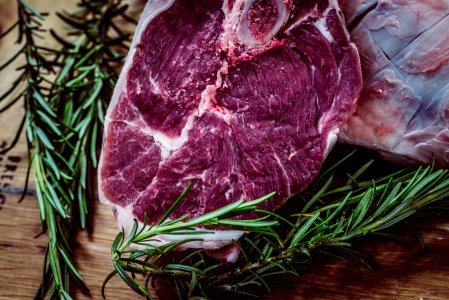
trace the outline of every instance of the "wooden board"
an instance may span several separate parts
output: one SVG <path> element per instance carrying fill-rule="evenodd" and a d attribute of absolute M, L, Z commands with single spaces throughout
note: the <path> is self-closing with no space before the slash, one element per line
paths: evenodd
<path fill-rule="evenodd" d="M 422 236 L 427 246 L 427 256 L 423 255 L 419 245 L 409 233 L 404 238 L 405 246 L 386 240 L 371 238 L 363 243 L 363 248 L 375 256 L 379 266 L 373 271 L 363 269 L 358 271 L 347 264 L 336 260 L 321 258 L 302 273 L 300 278 L 295 281 L 292 288 L 274 287 L 272 295 L 267 295 L 264 299 L 449 299 L 449 220 L 443 216 L 418 223 L 417 230 Z M 46 235 L 34 238 L 41 230 L 36 199 L 32 182 L 27 192 L 28 196 L 21 204 L 16 203 L 22 191 L 26 169 L 26 145 L 22 142 L 6 156 L 0 156 L 0 299 L 31 299 L 40 283 Z M 112 269 L 110 253 L 110 244 L 118 231 L 111 210 L 96 200 L 90 214 L 94 214 L 93 233 L 81 232 L 74 237 L 76 261 L 91 291 L 91 297 L 74 288 L 75 299 L 101 299 L 100 288 L 105 277 Z M 0 147 L 10 141 L 18 124 L 22 111 L 22 106 L 18 105 L 7 114 L 0 115 Z M 108 299 L 140 299 L 117 278 L 111 282 L 107 289 Z M 74 1 L 36 0 L 37 6 L 47 11 L 52 10 L 69 9 Z M 0 0 L 0 27 L 13 20 L 14 6 L 9 6 L 12 0 Z M 11 39 L 0 44 L 0 63 L 13 52 Z M 0 92 L 9 86 L 13 77 L 1 72 L 0 77 Z"/>

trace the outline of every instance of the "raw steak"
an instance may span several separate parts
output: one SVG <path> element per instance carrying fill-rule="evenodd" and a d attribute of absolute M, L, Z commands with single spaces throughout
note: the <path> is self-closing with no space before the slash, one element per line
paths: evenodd
<path fill-rule="evenodd" d="M 275 191 L 277 195 L 262 205 L 262 209 L 275 210 L 291 196 L 303 190 L 316 175 L 327 153 L 335 142 L 338 129 L 352 111 L 361 89 L 362 81 L 358 52 L 350 42 L 337 1 L 236 0 L 232 1 L 206 0 L 161 0 L 148 3 L 140 20 L 130 51 L 106 116 L 104 141 L 99 172 L 100 199 L 114 207 L 120 225 L 128 229 L 134 217 L 141 221 L 146 212 L 150 222 L 158 220 L 191 181 L 194 187 L 172 217 L 189 213 L 192 218 L 240 199 L 251 200 Z M 242 232 L 218 231 L 214 234 L 203 236 L 205 242 L 190 244 L 190 247 L 218 248 L 241 236 Z M 255 215 L 246 215 L 241 218 L 251 218 Z M 163 241 L 175 238 L 164 236 Z"/>
<path fill-rule="evenodd" d="M 365 83 L 355 114 L 350 118 L 340 135 L 343 141 L 379 150 L 392 159 L 430 163 L 434 158 L 438 164 L 447 166 L 449 162 L 449 62 L 449 0 L 428 0 L 412 1 L 396 0 L 380 1 L 365 12 L 360 2 L 355 8 L 353 1 L 343 0 L 342 4 L 353 22 L 350 26 L 352 38 L 360 50 L 363 74 Z"/>

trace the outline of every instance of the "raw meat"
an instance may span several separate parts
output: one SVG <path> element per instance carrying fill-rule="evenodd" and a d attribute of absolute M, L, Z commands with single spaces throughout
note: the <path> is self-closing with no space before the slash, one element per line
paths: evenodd
<path fill-rule="evenodd" d="M 148 3 L 141 18 L 127 59 L 116 88 L 105 121 L 104 142 L 99 171 L 100 200 L 114 206 L 119 224 L 128 230 L 133 218 L 142 221 L 145 212 L 151 222 L 158 220 L 191 181 L 194 187 L 172 217 L 179 217 L 187 212 L 192 218 L 240 199 L 251 200 L 275 191 L 277 195 L 262 205 L 262 209 L 275 210 L 291 196 L 303 190 L 316 175 L 326 155 L 335 142 L 339 127 L 353 110 L 361 89 L 362 82 L 359 58 L 355 46 L 351 43 L 336 1 L 237 0 L 233 1 L 205 0 L 161 0 Z M 240 237 L 243 232 L 217 231 L 213 234 L 203 236 L 204 242 L 190 243 L 189 247 L 219 248 Z M 172 240 L 177 237 L 162 236 L 161 241 Z M 256 215 L 246 215 L 241 218 L 251 218 Z"/>
<path fill-rule="evenodd" d="M 358 17 L 374 5 L 376 5 L 377 0 L 341 0 L 339 1 L 343 2 L 342 8 L 345 18 L 347 24 L 351 24 Z"/>
<path fill-rule="evenodd" d="M 449 42 L 449 0 L 430 0 L 410 1 L 398 0 L 378 1 L 377 5 L 366 11 L 359 7 L 355 9 L 353 1 L 343 0 L 342 4 L 351 15 L 353 23 L 349 24 L 352 37 L 359 49 L 365 83 L 355 114 L 349 119 L 339 136 L 342 141 L 379 150 L 386 156 L 395 160 L 430 163 L 434 158 L 439 165 L 449 165 Z M 354 18 L 354 10 L 358 16 Z"/>

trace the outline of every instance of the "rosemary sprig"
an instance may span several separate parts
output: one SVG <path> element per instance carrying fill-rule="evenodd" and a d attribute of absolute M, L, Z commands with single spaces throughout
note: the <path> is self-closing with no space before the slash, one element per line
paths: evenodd
<path fill-rule="evenodd" d="M 86 291 L 88 291 L 80 274 L 73 263 L 69 237 L 79 227 L 83 228 L 87 226 L 88 204 L 94 195 L 93 170 L 97 165 L 97 150 L 105 108 L 111 96 L 118 75 L 116 69 L 123 58 L 129 35 L 122 32 L 117 25 L 122 19 L 131 20 L 125 13 L 127 6 L 118 1 L 81 0 L 75 13 L 59 13 L 60 18 L 73 29 L 67 38 L 62 38 L 54 30 L 50 31 L 60 46 L 53 49 L 42 46 L 35 41 L 41 38 L 40 33 L 45 32 L 42 23 L 46 15 L 39 12 L 24 0 L 18 0 L 18 21 L 12 28 L 18 27 L 18 38 L 17 43 L 21 45 L 19 52 L 1 66 L 0 71 L 21 58 L 25 58 L 25 64 L 18 69 L 20 73 L 10 89 L 0 96 L 0 101 L 10 101 L 0 107 L 0 113 L 8 111 L 14 104 L 22 100 L 26 110 L 13 142 L 1 153 L 5 153 L 16 145 L 24 127 L 26 131 L 29 159 L 28 174 L 22 199 L 25 195 L 31 170 L 35 178 L 36 192 L 43 229 L 48 235 L 49 239 L 45 256 L 43 281 L 35 297 L 40 299 L 46 296 L 50 299 L 56 298 L 71 299 L 69 283 L 73 279 Z M 12 30 L 5 31 L 11 34 Z"/>
<path fill-rule="evenodd" d="M 71 298 L 68 294 L 69 288 L 67 279 L 73 277 L 81 286 L 85 287 L 81 276 L 75 267 L 70 257 L 71 249 L 67 239 L 70 228 L 69 219 L 71 212 L 71 202 L 75 199 L 69 198 L 63 185 L 72 180 L 66 169 L 57 165 L 60 148 L 60 141 L 64 136 L 64 127 L 57 118 L 56 105 L 50 85 L 45 83 L 47 78 L 56 71 L 52 62 L 56 53 L 40 46 L 36 41 L 40 39 L 39 33 L 46 32 L 42 27 L 45 14 L 40 13 L 25 1 L 18 1 L 18 20 L 17 24 L 19 32 L 17 43 L 22 45 L 18 53 L 6 62 L 5 66 L 11 64 L 22 55 L 25 59 L 25 64 L 18 69 L 22 71 L 13 85 L 1 98 L 6 99 L 14 93 L 20 94 L 3 107 L 1 112 L 5 112 L 17 102 L 23 100 L 25 112 L 15 138 L 10 146 L 1 152 L 8 152 L 18 141 L 23 128 L 26 128 L 29 163 L 27 178 L 32 169 L 35 178 L 36 192 L 43 229 L 48 231 L 49 239 L 46 250 L 44 280 L 36 296 L 41 299 L 48 290 L 48 298 Z M 26 194 L 28 179 L 25 186 L 20 202 Z M 24 87 L 20 84 L 24 81 Z"/>
<path fill-rule="evenodd" d="M 285 215 L 257 209 L 256 205 L 270 196 L 248 203 L 248 209 L 240 209 L 244 202 L 238 201 L 210 214 L 200 217 L 200 222 L 194 220 L 186 221 L 187 217 L 169 222 L 171 227 L 167 230 L 167 220 L 137 230 L 137 222 L 129 235 L 125 239 L 124 232 L 118 234 L 112 246 L 112 259 L 115 270 L 109 274 L 103 285 L 103 298 L 107 282 L 117 274 L 137 293 L 149 299 L 153 299 L 151 292 L 157 280 L 173 284 L 179 299 L 186 299 L 196 297 L 207 299 L 218 293 L 233 293 L 242 296 L 256 296 L 265 290 L 270 292 L 271 282 L 284 276 L 297 276 L 301 265 L 308 261 L 316 253 L 330 253 L 338 251 L 347 255 L 350 260 L 357 259 L 366 263 L 366 258 L 351 248 L 351 241 L 357 237 L 384 230 L 413 215 L 417 210 L 447 199 L 449 195 L 449 171 L 421 167 L 414 171 L 404 170 L 373 180 L 356 182 L 373 162 L 369 162 L 349 176 L 350 180 L 337 180 L 332 176 L 319 185 L 320 189 L 303 193 L 309 199 L 302 210 L 297 213 Z M 174 249 L 189 240 L 174 242 L 161 246 L 156 246 L 157 234 L 182 234 L 183 230 L 192 231 L 197 230 L 192 226 L 226 224 L 230 217 L 245 213 L 250 210 L 257 211 L 262 215 L 261 219 L 232 224 L 229 228 L 248 231 L 252 233 L 235 242 L 241 250 L 241 254 L 237 262 L 230 264 L 219 263 L 207 257 L 203 250 L 191 251 L 181 258 L 173 253 Z M 141 247 L 136 249 L 136 245 L 146 245 L 144 251 Z M 201 239 L 202 231 L 196 236 Z"/>
<path fill-rule="evenodd" d="M 78 10 L 72 14 L 62 13 L 57 14 L 66 24 L 74 28 L 70 33 L 71 39 L 65 39 L 59 36 L 55 31 L 51 31 L 52 35 L 59 41 L 64 48 L 55 63 L 60 66 L 56 79 L 51 87 L 60 105 L 58 113 L 61 121 L 69 133 L 60 141 L 64 147 L 60 155 L 61 159 L 75 171 L 70 190 L 78 201 L 79 222 L 84 229 L 86 225 L 87 203 L 93 199 L 94 188 L 93 183 L 94 176 L 93 169 L 97 167 L 97 151 L 100 141 L 101 129 L 104 119 L 104 114 L 118 77 L 117 69 L 125 55 L 124 49 L 129 38 L 129 35 L 116 30 L 116 22 L 125 17 L 126 5 L 122 5 L 120 1 L 104 1 L 93 0 L 80 2 Z"/>

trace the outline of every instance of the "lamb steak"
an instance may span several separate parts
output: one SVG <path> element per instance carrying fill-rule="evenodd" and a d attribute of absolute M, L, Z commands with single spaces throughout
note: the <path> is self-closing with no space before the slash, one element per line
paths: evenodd
<path fill-rule="evenodd" d="M 99 169 L 100 200 L 113 206 L 120 225 L 128 231 L 134 217 L 141 221 L 146 213 L 150 222 L 158 220 L 191 181 L 192 189 L 172 217 L 178 217 L 186 213 L 194 217 L 216 209 L 240 199 L 251 200 L 273 192 L 278 194 L 262 205 L 263 209 L 276 210 L 290 197 L 300 192 L 314 179 L 325 157 L 335 142 L 339 127 L 353 111 L 362 86 L 362 78 L 357 50 L 350 41 L 337 1 L 243 0 L 226 1 L 214 0 L 161 0 L 148 2 L 138 24 L 129 54 L 119 79 L 105 119 L 104 140 Z M 240 237 L 243 232 L 217 231 L 213 234 L 203 236 L 204 242 L 192 243 L 188 247 L 219 248 Z M 162 241 L 170 240 L 175 237 L 163 236 Z M 253 218 L 251 214 L 240 218 Z"/>

